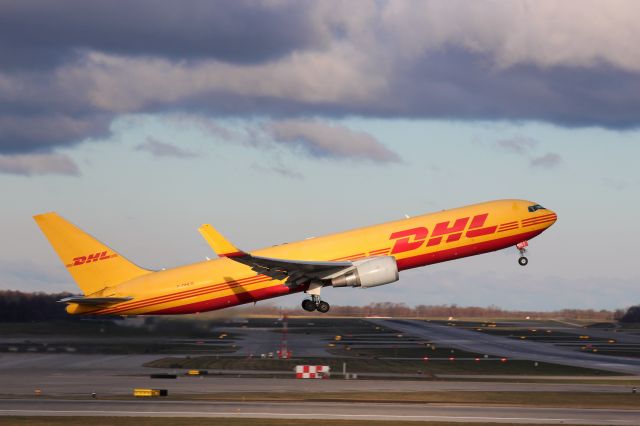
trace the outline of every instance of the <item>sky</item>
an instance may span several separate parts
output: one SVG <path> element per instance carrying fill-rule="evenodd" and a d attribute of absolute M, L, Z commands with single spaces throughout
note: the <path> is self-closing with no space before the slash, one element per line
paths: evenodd
<path fill-rule="evenodd" d="M 80 0 L 0 2 L 0 288 L 27 291 L 78 291 L 33 221 L 32 215 L 54 210 L 145 268 L 160 269 L 195 262 L 213 255 L 196 230 L 201 223 L 211 223 L 238 245 L 247 250 L 488 200 L 514 198 L 533 200 L 557 212 L 560 220 L 530 244 L 528 267 L 518 266 L 516 248 L 403 272 L 400 282 L 372 289 L 326 289 L 322 296 L 332 304 L 364 304 L 387 301 L 416 304 L 496 305 L 508 309 L 555 310 L 565 308 L 617 309 L 640 303 L 640 279 L 634 250 L 640 235 L 637 214 L 640 209 L 640 51 L 636 46 L 640 36 L 640 3 L 633 1 L 308 1 L 166 1 L 132 0 L 97 3 Z M 300 294 L 277 299 L 285 307 L 299 304 Z"/>

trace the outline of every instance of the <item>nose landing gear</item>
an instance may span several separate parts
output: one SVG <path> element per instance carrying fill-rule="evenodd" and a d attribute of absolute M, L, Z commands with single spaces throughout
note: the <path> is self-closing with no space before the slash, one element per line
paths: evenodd
<path fill-rule="evenodd" d="M 524 241 L 517 244 L 516 247 L 520 254 L 520 258 L 519 256 L 518 263 L 522 266 L 526 266 L 528 263 L 528 259 L 525 255 L 527 250 L 526 251 L 526 247 L 528 247 L 528 241 Z"/>

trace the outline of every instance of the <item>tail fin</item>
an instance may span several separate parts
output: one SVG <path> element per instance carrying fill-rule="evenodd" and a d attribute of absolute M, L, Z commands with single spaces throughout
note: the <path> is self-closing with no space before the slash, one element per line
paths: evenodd
<path fill-rule="evenodd" d="M 151 272 L 135 265 L 110 248 L 67 221 L 54 212 L 33 216 L 36 222 L 77 284 L 85 295 L 91 295 L 103 289 Z"/>

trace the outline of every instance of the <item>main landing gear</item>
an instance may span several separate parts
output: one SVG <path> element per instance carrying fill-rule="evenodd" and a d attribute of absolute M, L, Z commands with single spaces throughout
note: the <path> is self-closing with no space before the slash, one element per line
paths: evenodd
<path fill-rule="evenodd" d="M 325 313 L 330 310 L 330 306 L 327 302 L 320 300 L 320 297 L 316 295 L 312 295 L 312 299 L 306 299 L 302 301 L 302 308 L 307 311 L 311 312 L 316 310 L 321 313 Z"/>
<path fill-rule="evenodd" d="M 330 309 L 330 305 L 326 302 L 321 300 L 320 293 L 321 289 L 323 285 L 321 282 L 312 282 L 309 286 L 308 290 L 306 290 L 306 293 L 311 295 L 311 299 L 307 299 L 303 300 L 302 304 L 302 308 L 307 311 L 311 312 L 316 310 L 321 313 L 327 313 Z"/>
<path fill-rule="evenodd" d="M 521 266 L 526 266 L 528 263 L 528 259 L 525 255 L 527 250 L 526 251 L 526 247 L 528 247 L 528 241 L 524 241 L 517 244 L 516 247 L 519 251 L 520 255 L 518 262 Z"/>

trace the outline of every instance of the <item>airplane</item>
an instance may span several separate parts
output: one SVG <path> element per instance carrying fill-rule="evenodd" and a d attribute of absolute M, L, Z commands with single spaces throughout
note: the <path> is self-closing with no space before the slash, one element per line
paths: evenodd
<path fill-rule="evenodd" d="M 63 298 L 68 314 L 115 315 L 166 315 L 199 313 L 301 292 L 310 295 L 301 302 L 305 311 L 327 313 L 331 306 L 320 297 L 323 287 L 351 287 L 370 288 L 399 281 L 399 271 L 486 253 L 515 246 L 520 254 L 518 261 L 523 267 L 529 263 L 526 254 L 528 241 L 540 234 L 556 222 L 557 214 L 534 202 L 512 199 L 486 202 L 361 228 L 247 252 L 236 247 L 208 223 L 198 229 L 219 258 L 169 269 L 156 271 L 143 269 L 53 212 L 33 216 L 35 220 L 84 295 Z"/>

